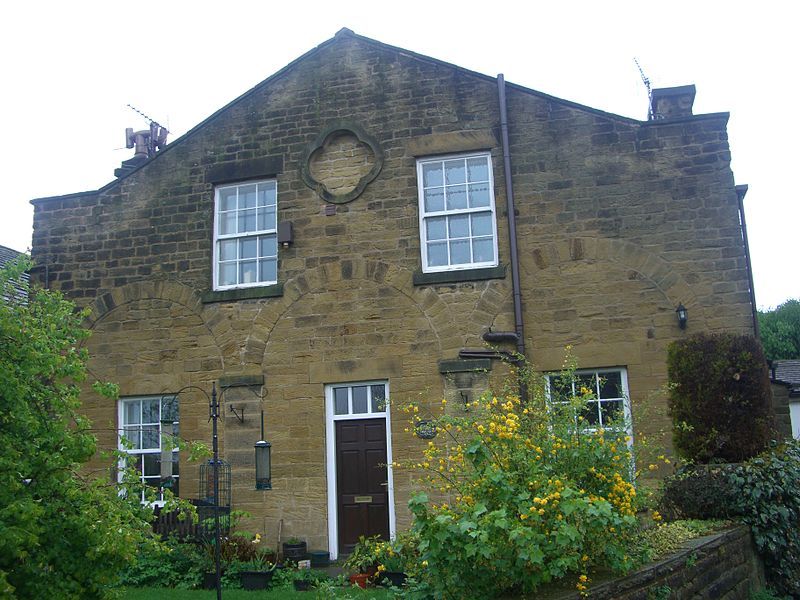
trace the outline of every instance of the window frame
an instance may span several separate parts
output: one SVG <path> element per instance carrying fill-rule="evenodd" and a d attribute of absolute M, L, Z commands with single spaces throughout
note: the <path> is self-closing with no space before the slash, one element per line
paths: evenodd
<path fill-rule="evenodd" d="M 489 151 L 452 154 L 417 158 L 417 183 L 421 265 L 423 273 L 434 273 L 495 267 L 499 265 L 498 233 L 497 228 L 492 157 Z M 466 263 L 451 264 L 449 244 L 448 245 L 448 265 L 428 266 L 428 244 L 426 224 L 426 220 L 438 217 L 447 217 L 455 215 L 465 215 L 488 212 L 491 217 L 493 260 L 489 261 L 474 261 Z M 427 212 L 425 206 L 425 193 L 426 189 L 423 174 L 424 165 L 458 159 L 466 161 L 475 158 L 481 158 L 486 160 L 489 206 L 470 207 L 458 209 L 447 209 L 446 204 L 442 210 Z M 472 240 L 476 237 L 470 230 L 468 238 L 455 238 L 470 240 L 470 250 L 472 254 Z M 443 174 L 442 189 L 460 184 L 446 184 Z M 450 241 L 449 231 L 446 231 L 444 240 Z M 466 175 L 464 184 L 466 187 L 470 183 Z"/>
<path fill-rule="evenodd" d="M 140 501 L 144 504 L 155 506 L 163 506 L 165 502 L 161 486 L 149 486 L 156 490 L 157 496 L 156 501 L 148 501 L 145 497 L 147 479 L 156 479 L 160 482 L 160 466 L 158 476 L 145 475 L 145 455 L 154 455 L 160 459 L 162 439 L 161 416 L 164 409 L 164 404 L 170 402 L 174 405 L 176 412 L 171 434 L 176 438 L 179 434 L 180 415 L 177 395 L 166 394 L 164 395 L 149 395 L 121 397 L 118 401 L 118 427 L 117 444 L 120 451 L 131 457 L 141 457 L 141 465 L 139 469 L 139 479 L 142 486 L 140 493 Z M 144 428 L 158 426 L 158 448 L 128 448 L 123 442 L 127 428 L 138 426 L 141 436 Z M 159 413 L 157 422 L 142 423 L 143 402 L 153 400 L 159 400 Z M 139 403 L 139 423 L 126 423 L 126 405 Z M 180 474 L 177 468 L 179 456 L 179 449 L 176 445 L 172 450 L 173 462 L 173 479 L 180 480 Z M 120 469 L 125 468 L 124 459 L 120 459 Z M 121 483 L 121 473 L 119 479 Z"/>
<path fill-rule="evenodd" d="M 213 234 L 212 291 L 220 291 L 276 285 L 278 281 L 278 264 L 280 243 L 278 245 L 278 183 L 276 178 L 261 179 L 242 181 L 216 185 L 214 191 Z M 242 259 L 238 256 L 239 246 L 237 242 L 237 257 L 235 261 L 237 272 L 237 283 L 223 286 L 220 282 L 220 265 L 221 261 L 220 242 L 228 240 L 240 240 L 248 238 L 255 238 L 257 247 L 255 260 L 257 278 L 259 271 L 258 239 L 263 236 L 273 235 L 275 239 L 275 280 L 267 280 L 244 283 L 239 282 L 239 270 Z M 240 209 L 238 205 L 238 189 L 246 186 L 270 184 L 274 187 L 275 205 L 274 203 L 275 215 L 274 228 L 260 229 L 244 232 L 228 233 L 224 234 L 220 233 L 220 212 L 235 212 L 237 223 Z M 235 187 L 237 191 L 237 208 L 233 211 L 220 211 L 221 192 Z M 256 200 L 256 224 L 258 220 L 258 205 Z"/>
<path fill-rule="evenodd" d="M 623 433 L 627 436 L 627 445 L 630 449 L 633 444 L 633 438 L 632 415 L 630 401 L 630 393 L 628 383 L 627 368 L 623 366 L 614 367 L 602 367 L 587 369 L 579 369 L 574 372 L 575 379 L 571 381 L 573 397 L 576 393 L 576 380 L 582 376 L 593 375 L 595 380 L 594 399 L 589 402 L 598 404 L 598 424 L 582 427 L 584 432 L 589 433 L 602 429 Z M 600 380 L 600 374 L 615 372 L 620 373 L 620 382 L 622 395 L 608 398 L 600 398 L 601 385 Z M 603 413 L 601 409 L 603 402 L 610 402 L 622 401 L 624 427 L 613 425 L 609 426 L 603 423 L 602 419 Z M 563 372 L 545 372 L 546 382 L 546 391 L 548 403 L 552 403 L 551 386 L 552 379 L 561 376 Z"/>

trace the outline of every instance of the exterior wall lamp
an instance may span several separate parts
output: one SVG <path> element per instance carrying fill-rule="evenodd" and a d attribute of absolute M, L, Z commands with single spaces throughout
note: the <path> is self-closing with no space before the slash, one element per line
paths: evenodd
<path fill-rule="evenodd" d="M 685 306 L 680 302 L 675 312 L 677 313 L 679 327 L 682 329 L 686 328 L 688 317 L 688 312 Z"/>
<path fill-rule="evenodd" d="M 262 439 L 255 443 L 255 466 L 256 490 L 265 490 L 272 489 L 271 482 L 271 443 Z"/>

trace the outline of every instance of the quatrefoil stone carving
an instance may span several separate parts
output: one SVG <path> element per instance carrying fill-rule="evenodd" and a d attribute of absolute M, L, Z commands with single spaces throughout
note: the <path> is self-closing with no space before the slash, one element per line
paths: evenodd
<path fill-rule="evenodd" d="M 342 204 L 350 202 L 359 196 L 370 182 L 376 178 L 382 169 L 384 158 L 383 151 L 378 142 L 357 125 L 339 123 L 324 129 L 307 148 L 301 160 L 301 175 L 305 184 L 316 192 L 324 201 L 334 204 Z"/>

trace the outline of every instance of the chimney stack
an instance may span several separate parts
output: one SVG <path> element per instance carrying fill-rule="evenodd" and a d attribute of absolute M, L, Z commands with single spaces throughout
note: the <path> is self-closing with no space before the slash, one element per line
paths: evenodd
<path fill-rule="evenodd" d="M 682 86 L 665 88 L 653 89 L 650 98 L 650 110 L 651 120 L 669 119 L 690 116 L 693 114 L 692 109 L 696 91 L 694 84 Z"/>
<path fill-rule="evenodd" d="M 132 128 L 126 128 L 126 148 L 135 148 L 135 152 L 133 157 L 122 162 L 120 168 L 115 169 L 114 174 L 117 177 L 121 177 L 133 171 L 150 158 L 156 155 L 156 153 L 166 145 L 166 140 L 168 133 L 167 129 L 152 120 L 149 129 L 134 132 Z"/>

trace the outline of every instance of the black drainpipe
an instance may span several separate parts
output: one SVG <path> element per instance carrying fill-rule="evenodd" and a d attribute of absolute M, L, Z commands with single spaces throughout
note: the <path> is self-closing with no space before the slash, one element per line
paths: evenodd
<path fill-rule="evenodd" d="M 516 352 L 521 357 L 525 357 L 525 350 L 519 268 L 516 223 L 516 212 L 514 200 L 508 131 L 507 107 L 504 76 L 501 72 L 497 77 L 500 113 L 504 170 L 507 205 L 507 211 L 510 251 L 510 255 L 514 309 L 515 332 L 517 337 L 516 342 Z M 524 399 L 526 395 L 524 385 L 520 381 L 520 396 Z"/>
<path fill-rule="evenodd" d="M 752 319 L 755 337 L 760 339 L 760 330 L 757 315 L 757 308 L 755 296 L 751 262 L 745 215 L 743 201 L 748 189 L 748 185 L 739 185 L 734 187 L 737 194 L 741 228 L 744 246 L 750 294 L 750 299 L 752 311 Z"/>

